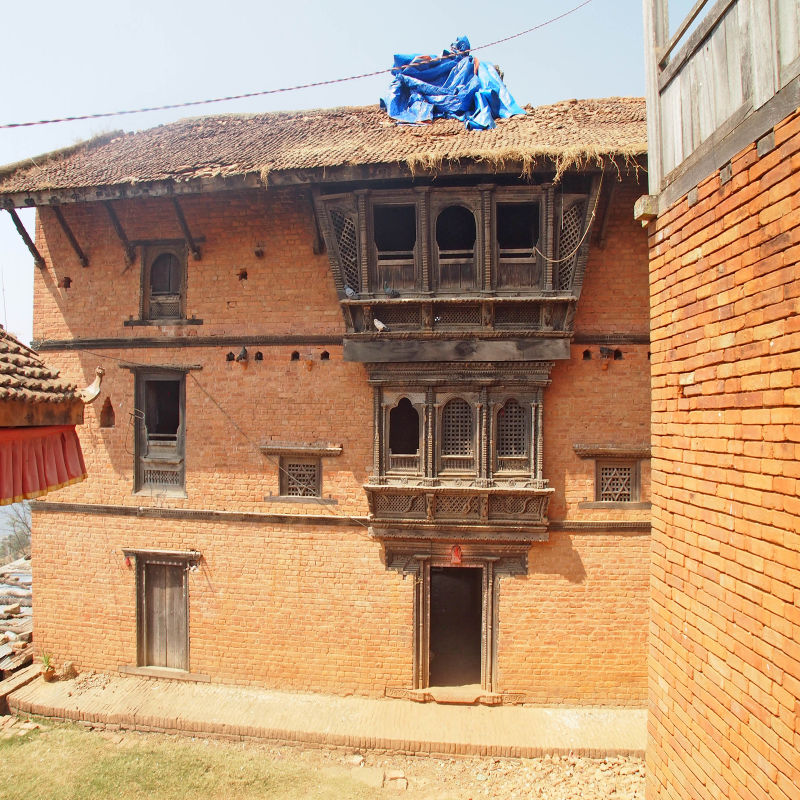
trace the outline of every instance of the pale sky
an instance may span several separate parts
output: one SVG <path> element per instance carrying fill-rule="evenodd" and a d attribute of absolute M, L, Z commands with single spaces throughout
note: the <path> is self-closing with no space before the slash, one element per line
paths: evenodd
<path fill-rule="evenodd" d="M 3 62 L 10 67 L 0 85 L 0 124 L 211 98 L 289 86 L 388 68 L 394 53 L 438 53 L 463 33 L 475 47 L 532 27 L 577 6 L 581 0 L 462 0 L 458 3 L 403 4 L 354 0 L 230 1 L 208 0 L 72 0 L 40 0 L 35 6 L 6 0 L 0 14 L 4 36 Z M 545 28 L 475 54 L 503 68 L 508 87 L 520 104 L 546 104 L 569 98 L 644 95 L 641 0 L 594 0 L 587 6 Z M 334 85 L 175 111 L 0 131 L 0 165 L 20 161 L 111 130 L 137 130 L 188 116 L 377 103 L 389 84 L 388 75 Z M 33 261 L 7 214 L 0 210 L 0 322 L 26 342 L 31 338 Z M 24 211 L 25 225 L 33 231 L 33 212 Z"/>

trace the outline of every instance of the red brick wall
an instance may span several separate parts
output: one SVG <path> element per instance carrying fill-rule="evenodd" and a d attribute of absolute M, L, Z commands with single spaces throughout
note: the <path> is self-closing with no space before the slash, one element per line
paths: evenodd
<path fill-rule="evenodd" d="M 732 159 L 732 179 L 721 186 L 718 172 L 700 184 L 695 206 L 682 198 L 650 227 L 653 409 L 653 535 L 651 568 L 650 709 L 648 764 L 648 798 L 800 798 L 800 501 L 797 494 L 800 475 L 800 271 L 800 115 L 794 114 L 775 128 L 775 149 L 759 158 L 753 144 Z"/>
<path fill-rule="evenodd" d="M 40 646 L 83 667 L 110 669 L 136 661 L 135 574 L 125 566 L 121 548 L 193 548 L 204 554 L 200 571 L 189 574 L 191 669 L 219 680 L 276 687 L 381 694 L 386 685 L 411 685 L 413 582 L 386 568 L 381 547 L 357 524 L 341 526 L 295 522 L 187 521 L 47 512 L 35 514 L 36 638 Z M 87 409 L 80 435 L 90 478 L 51 497 L 58 502 L 347 517 L 367 515 L 363 484 L 372 468 L 372 392 L 361 364 L 345 363 L 339 345 L 252 345 L 247 364 L 225 361 L 230 346 L 110 349 L 47 352 L 47 359 L 78 383 L 89 383 L 99 363 L 107 370 L 99 399 Z M 101 205 L 69 206 L 64 212 L 92 263 L 81 269 L 53 215 L 43 209 L 37 238 L 48 267 L 35 276 L 35 335 L 38 339 L 279 335 L 342 335 L 343 327 L 327 256 L 312 254 L 312 213 L 304 195 L 286 189 L 181 199 L 192 233 L 204 237 L 202 261 L 188 261 L 187 313 L 203 320 L 202 326 L 128 327 L 122 322 L 139 316 L 140 266 L 125 269 L 122 248 Z M 552 533 L 550 542 L 532 546 L 527 577 L 500 579 L 497 650 L 499 689 L 525 692 L 542 702 L 643 703 L 645 672 L 647 534 L 601 529 Z M 647 442 L 649 406 L 647 344 L 622 345 L 623 358 L 603 369 L 596 344 L 574 346 L 572 360 L 557 365 L 545 397 L 545 474 L 555 489 L 551 519 L 586 521 L 646 521 L 648 509 L 589 510 L 578 505 L 594 498 L 594 461 L 577 457 L 572 445 L 587 441 L 626 444 Z M 592 249 L 577 321 L 578 332 L 592 336 L 647 332 L 646 234 L 631 220 L 631 205 L 642 189 L 629 180 L 618 185 L 608 222 L 606 247 Z M 133 495 L 134 381 L 130 363 L 202 367 L 186 376 L 186 499 Z M 258 445 L 269 440 L 342 444 L 342 455 L 323 459 L 323 496 L 336 504 L 264 502 L 279 492 L 277 463 L 259 452 Z M 131 240 L 180 237 L 171 203 L 156 199 L 119 202 L 119 216 Z M 114 428 L 99 428 L 100 408 L 108 396 L 117 418 Z M 73 278 L 70 290 L 57 287 L 64 275 Z"/>

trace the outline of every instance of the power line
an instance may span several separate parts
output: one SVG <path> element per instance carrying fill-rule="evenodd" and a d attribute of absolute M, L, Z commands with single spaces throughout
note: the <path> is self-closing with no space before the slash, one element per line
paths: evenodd
<path fill-rule="evenodd" d="M 0 124 L 0 129 L 12 129 L 67 122 L 89 120 L 192 107 L 290 92 L 304 89 L 320 87 L 362 79 L 392 72 L 394 68 L 385 68 L 356 75 L 280 88 L 264 90 L 215 98 L 160 105 L 128 110 L 121 110 L 32 121 Z M 552 24 L 574 13 L 593 1 L 585 0 L 578 5 L 562 13 L 532 27 L 503 38 L 469 49 L 473 52 L 504 43 L 528 34 Z M 428 63 L 446 59 L 451 56 L 441 56 Z"/>

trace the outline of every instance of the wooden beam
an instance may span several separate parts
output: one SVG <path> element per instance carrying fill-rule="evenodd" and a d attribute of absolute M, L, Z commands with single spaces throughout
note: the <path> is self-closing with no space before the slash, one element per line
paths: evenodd
<path fill-rule="evenodd" d="M 649 193 L 655 195 L 659 193 L 663 177 L 661 115 L 661 99 L 659 89 L 659 77 L 658 54 L 667 40 L 668 32 L 668 13 L 667 0 L 643 0 L 644 42 L 646 77 L 647 130 L 648 138 L 648 165 Z"/>
<path fill-rule="evenodd" d="M 45 268 L 45 261 L 39 252 L 16 212 L 14 208 L 8 207 L 6 209 L 10 215 L 15 226 L 19 234 L 23 240 L 34 259 L 34 263 L 40 268 Z"/>
<path fill-rule="evenodd" d="M 657 54 L 659 67 L 663 68 L 670 54 L 689 28 L 705 5 L 707 4 L 708 0 L 697 0 L 697 1 L 683 21 L 678 27 L 672 37 L 666 45 L 658 50 Z"/>
<path fill-rule="evenodd" d="M 106 201 L 103 204 L 105 207 L 113 227 L 123 247 L 126 268 L 131 267 L 135 260 L 135 252 L 128 239 L 110 202 Z"/>
<path fill-rule="evenodd" d="M 89 263 L 88 259 L 76 239 L 59 206 L 53 206 L 53 211 L 61 227 L 77 256 L 82 267 L 88 267 Z"/>
<path fill-rule="evenodd" d="M 180 227 L 187 245 L 195 260 L 201 260 L 201 252 L 191 234 L 181 207 L 177 198 L 172 196 L 172 201 Z"/>

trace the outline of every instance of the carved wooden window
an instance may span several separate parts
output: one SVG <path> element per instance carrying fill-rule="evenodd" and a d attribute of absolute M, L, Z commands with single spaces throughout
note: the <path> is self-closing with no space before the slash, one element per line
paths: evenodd
<path fill-rule="evenodd" d="M 571 205 L 563 212 L 559 234 L 558 289 L 566 290 L 571 289 L 583 231 L 582 227 L 584 216 L 584 203 L 576 202 Z"/>
<path fill-rule="evenodd" d="M 389 413 L 389 462 L 388 467 L 390 471 L 418 472 L 420 468 L 420 460 L 419 443 L 420 439 L 419 422 L 419 413 L 412 405 L 408 398 L 402 398 L 397 405 Z"/>
<path fill-rule="evenodd" d="M 321 497 L 321 476 L 320 459 L 313 458 L 282 457 L 280 461 L 280 492 L 282 496 L 301 497 Z"/>
<path fill-rule="evenodd" d="M 136 490 L 172 493 L 182 496 L 185 477 L 184 463 L 185 449 L 184 433 L 185 377 L 183 373 L 163 372 L 154 373 L 148 372 L 137 373 L 137 395 L 135 416 L 137 429 Z"/>
<path fill-rule="evenodd" d="M 528 414 L 525 408 L 514 399 L 509 399 L 497 412 L 496 423 L 497 427 L 496 440 L 497 466 L 498 471 L 524 471 L 530 469 L 529 439 L 529 431 Z"/>
<path fill-rule="evenodd" d="M 334 207 L 330 214 L 339 253 L 340 262 L 344 284 L 356 292 L 362 291 L 358 252 L 356 224 L 353 217 Z"/>
<path fill-rule="evenodd" d="M 377 286 L 378 291 L 388 288 L 396 290 L 414 289 L 416 284 L 416 271 L 415 267 L 417 242 L 416 217 L 416 205 L 373 205 L 373 239 L 375 250 L 375 259 Z"/>
<path fill-rule="evenodd" d="M 498 259 L 497 272 L 497 285 L 499 289 L 521 287 L 540 287 L 541 272 L 536 250 L 538 246 L 540 230 L 540 207 L 538 203 L 498 203 L 496 207 L 496 230 Z"/>
<path fill-rule="evenodd" d="M 476 277 L 475 255 L 476 229 L 475 217 L 472 211 L 460 205 L 453 205 L 441 210 L 436 221 L 436 237 L 438 268 L 438 288 L 448 291 L 460 291 L 474 288 Z"/>
<path fill-rule="evenodd" d="M 473 413 L 469 404 L 462 399 L 456 398 L 449 401 L 443 408 L 441 420 L 441 460 L 442 470 L 474 470 L 474 432 Z"/>
<path fill-rule="evenodd" d="M 150 320 L 171 319 L 179 319 L 184 316 L 186 257 L 185 247 L 176 247 L 167 248 L 155 247 L 146 248 L 143 264 L 144 269 L 143 280 L 143 316 Z"/>
<path fill-rule="evenodd" d="M 604 502 L 627 503 L 640 501 L 640 490 L 639 461 L 598 461 L 596 465 L 596 501 Z"/>

